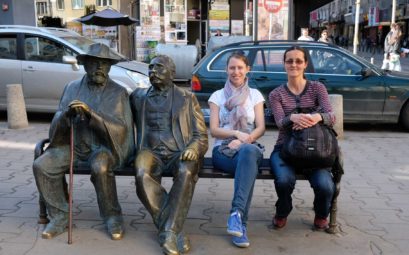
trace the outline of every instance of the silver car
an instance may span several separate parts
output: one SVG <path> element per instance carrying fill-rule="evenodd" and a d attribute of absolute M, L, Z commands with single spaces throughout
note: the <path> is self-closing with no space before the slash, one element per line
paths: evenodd
<path fill-rule="evenodd" d="M 52 113 L 57 110 L 58 104 L 65 85 L 69 82 L 81 78 L 85 73 L 82 63 L 77 63 L 76 56 L 87 52 L 89 46 L 96 42 L 88 38 L 82 36 L 75 32 L 66 29 L 24 26 L 14 25 L 0 25 L 0 110 L 5 110 L 7 106 L 7 84 L 22 84 L 26 107 L 28 112 L 47 112 Z M 144 63 L 128 60 L 123 56 L 113 51 L 113 54 L 119 55 L 123 60 L 111 67 L 110 74 L 110 78 L 126 88 L 130 92 L 139 87 L 148 87 L 150 84 L 148 76 L 148 65 Z"/>

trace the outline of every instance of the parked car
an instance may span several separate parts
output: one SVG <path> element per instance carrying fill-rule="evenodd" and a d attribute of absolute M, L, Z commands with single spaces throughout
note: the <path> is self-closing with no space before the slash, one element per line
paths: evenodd
<path fill-rule="evenodd" d="M 6 88 L 7 84 L 22 84 L 27 111 L 34 112 L 55 112 L 65 85 L 69 82 L 81 78 L 85 73 L 82 63 L 77 63 L 76 56 L 87 52 L 88 48 L 94 41 L 68 29 L 37 27 L 13 25 L 0 25 L 0 110 L 5 110 L 7 106 L 6 100 Z M 145 87 L 150 86 L 148 75 L 148 65 L 144 63 L 128 60 L 123 56 L 113 51 L 111 52 L 121 57 L 122 61 L 112 66 L 109 74 L 111 78 L 124 87 L 130 92 L 139 87 Z"/>
<path fill-rule="evenodd" d="M 258 42 L 244 42 L 227 45 L 207 54 L 196 66 L 192 73 L 191 88 L 198 98 L 206 118 L 209 113 L 207 101 L 212 92 L 223 87 L 226 80 L 226 62 L 229 55 L 235 51 L 240 51 L 248 57 L 252 69 L 248 74 L 249 86 L 260 90 L 268 103 L 268 95 L 273 89 L 287 81 L 287 77 L 283 63 L 283 55 L 286 49 L 294 45 L 301 46 L 307 50 L 308 66 L 305 72 L 306 78 L 310 80 L 317 80 L 323 83 L 330 94 L 341 94 L 343 99 L 344 123 L 402 123 L 405 128 L 409 130 L 409 73 L 386 71 L 379 68 L 360 57 L 340 47 L 324 43 L 301 41 L 262 41 Z M 273 122 L 271 111 L 266 103 L 266 121 Z"/>

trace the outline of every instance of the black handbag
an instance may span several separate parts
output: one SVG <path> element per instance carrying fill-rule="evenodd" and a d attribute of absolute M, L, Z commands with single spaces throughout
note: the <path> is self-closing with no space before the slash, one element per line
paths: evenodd
<path fill-rule="evenodd" d="M 300 130 L 295 130 L 289 129 L 282 148 L 280 152 L 280 156 L 285 162 L 298 169 L 306 169 L 329 168 L 333 166 L 338 155 L 339 150 L 338 146 L 337 135 L 333 128 L 322 124 L 316 124 L 314 126 Z M 305 112 L 305 111 L 298 109 L 297 112 Z"/>

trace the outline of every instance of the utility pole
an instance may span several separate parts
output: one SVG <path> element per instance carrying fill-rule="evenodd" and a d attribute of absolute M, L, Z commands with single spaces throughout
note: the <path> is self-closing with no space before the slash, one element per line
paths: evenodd
<path fill-rule="evenodd" d="M 355 25 L 354 32 L 353 49 L 353 54 L 356 55 L 357 53 L 358 41 L 359 23 L 360 4 L 360 0 L 356 0 L 355 17 Z"/>
<path fill-rule="evenodd" d="M 258 0 L 254 0 L 253 3 L 253 41 L 257 41 L 258 39 L 258 26 L 257 28 L 258 22 Z"/>
<path fill-rule="evenodd" d="M 395 23 L 396 9 L 396 0 L 392 0 L 392 9 L 391 24 Z"/>

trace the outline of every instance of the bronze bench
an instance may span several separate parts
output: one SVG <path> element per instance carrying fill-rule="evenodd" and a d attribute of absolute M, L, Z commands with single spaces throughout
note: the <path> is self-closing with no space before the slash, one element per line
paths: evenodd
<path fill-rule="evenodd" d="M 199 173 L 199 178 L 235 178 L 232 174 L 225 173 L 213 167 L 212 160 L 210 157 L 205 157 L 203 163 L 202 167 Z M 336 220 L 337 210 L 337 198 L 339 194 L 340 190 L 340 183 L 341 177 L 338 173 L 333 173 L 333 177 L 336 187 L 336 192 L 335 192 L 331 207 L 329 227 L 326 231 L 327 233 L 334 234 L 336 233 L 337 224 Z M 264 158 L 259 169 L 259 173 L 256 179 L 274 179 L 274 178 L 270 171 L 270 166 L 269 159 Z M 47 213 L 45 204 L 40 197 L 39 202 L 40 210 L 38 224 L 47 224 L 49 221 L 47 217 Z M 42 154 L 48 143 L 50 139 L 44 139 L 36 144 L 34 154 L 34 158 L 36 158 Z M 115 171 L 115 175 L 120 176 L 134 176 L 135 174 L 133 167 L 128 166 L 120 170 Z M 78 168 L 74 169 L 74 174 L 90 175 L 90 169 L 84 168 Z M 296 177 L 297 180 L 307 180 L 305 175 L 301 174 L 297 174 Z M 164 177 L 171 177 L 171 175 L 164 175 Z M 69 193 L 66 190 L 67 198 Z"/>

